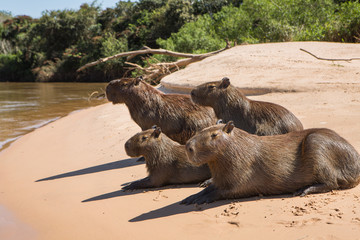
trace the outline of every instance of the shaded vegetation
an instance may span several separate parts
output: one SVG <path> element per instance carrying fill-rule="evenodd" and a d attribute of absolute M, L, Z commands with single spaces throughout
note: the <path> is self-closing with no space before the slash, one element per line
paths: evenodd
<path fill-rule="evenodd" d="M 291 41 L 320 41 L 359 42 L 360 34 L 360 1 L 329 0 L 168 0 L 140 0 L 136 2 L 119 1 L 114 8 L 101 9 L 96 3 L 81 5 L 80 10 L 68 10 L 46 11 L 38 20 L 27 16 L 11 16 L 9 12 L 0 11 L 0 81 L 106 81 L 123 76 L 126 71 L 125 59 L 115 59 L 98 65 L 78 74 L 75 69 L 89 62 L 125 51 L 137 50 L 146 45 L 152 48 L 163 48 L 177 52 L 200 53 L 209 52 L 225 47 L 225 39 L 238 44 Z M 170 57 L 155 56 L 151 61 L 164 61 Z M 139 56 L 132 60 L 142 65 L 147 62 Z"/>

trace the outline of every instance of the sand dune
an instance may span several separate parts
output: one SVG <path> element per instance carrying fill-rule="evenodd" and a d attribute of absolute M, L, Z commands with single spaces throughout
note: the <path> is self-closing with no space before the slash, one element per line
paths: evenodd
<path fill-rule="evenodd" d="M 30 239 L 169 239 L 360 239 L 360 188 L 301 197 L 282 196 L 257 197 L 235 200 L 226 200 L 199 206 L 192 205 L 188 206 L 179 205 L 179 201 L 201 189 L 194 185 L 180 185 L 145 191 L 121 192 L 121 185 L 146 176 L 145 165 L 125 155 L 123 146 L 126 140 L 141 129 L 131 120 L 126 106 L 107 104 L 78 112 L 56 121 L 24 136 L 0 153 L 0 204 L 6 207 L 26 228 Z M 162 84 L 167 88 L 186 91 L 192 87 L 206 81 L 218 80 L 225 76 L 229 77 L 233 84 L 252 94 L 269 92 L 264 95 L 256 95 L 249 98 L 279 103 L 289 109 L 302 121 L 305 128 L 324 127 L 334 129 L 360 152 L 360 61 L 340 62 L 320 61 L 298 49 L 304 48 L 321 57 L 334 58 L 344 58 L 359 57 L 360 45 L 316 42 L 296 42 L 239 46 L 194 64 L 165 78 Z M 7 232 L 8 239 L 24 239 L 24 235 L 13 229 L 2 225 L 0 220 L 0 229 Z"/>

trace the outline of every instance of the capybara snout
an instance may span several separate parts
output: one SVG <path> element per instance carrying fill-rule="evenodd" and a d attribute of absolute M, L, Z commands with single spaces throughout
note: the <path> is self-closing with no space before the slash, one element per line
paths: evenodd
<path fill-rule="evenodd" d="M 113 102 L 114 105 L 115 103 L 114 101 L 116 100 L 115 95 L 116 97 L 116 88 L 119 83 L 119 80 L 113 80 L 110 82 L 109 83 L 106 88 L 106 96 L 109 101 Z"/>

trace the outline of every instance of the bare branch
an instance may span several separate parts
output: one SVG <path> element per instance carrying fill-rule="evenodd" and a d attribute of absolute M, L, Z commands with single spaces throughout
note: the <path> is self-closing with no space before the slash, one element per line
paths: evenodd
<path fill-rule="evenodd" d="M 137 64 L 129 62 L 125 62 L 125 64 L 127 64 L 135 67 L 136 68 L 140 68 L 138 69 L 144 70 L 144 68 Z"/>
<path fill-rule="evenodd" d="M 127 57 L 127 61 L 125 63 L 132 67 L 127 67 L 128 71 L 123 75 L 127 75 L 129 71 L 137 69 L 141 70 L 144 74 L 143 73 L 143 78 L 147 81 L 156 84 L 165 76 L 177 71 L 191 63 L 196 62 L 211 56 L 219 53 L 227 49 L 231 48 L 230 44 L 226 39 L 226 47 L 222 49 L 215 51 L 203 54 L 192 54 L 175 52 L 162 49 L 152 49 L 146 46 L 141 49 L 136 51 L 132 51 L 121 53 L 111 56 L 97 60 L 97 61 L 86 64 L 78 69 L 77 72 L 82 71 L 87 68 L 116 58 L 123 57 Z M 147 67 L 143 67 L 139 65 L 134 63 L 128 62 L 131 59 L 140 54 L 160 54 L 183 58 L 173 62 L 160 62 L 156 59 L 157 63 L 150 63 L 147 57 Z"/>
<path fill-rule="evenodd" d="M 342 59 L 338 59 L 324 58 L 318 57 L 312 53 L 304 49 L 300 48 L 300 50 L 305 52 L 309 54 L 319 60 L 334 61 L 349 61 L 356 60 L 360 60 L 360 58 L 354 58 Z"/>
<path fill-rule="evenodd" d="M 197 59 L 198 61 L 210 56 L 218 53 L 230 48 L 229 44 L 227 44 L 227 46 L 223 49 L 218 50 L 213 52 L 202 54 L 192 54 L 175 52 L 162 49 L 156 49 L 146 48 L 142 50 L 132 51 L 117 54 L 109 57 L 98 59 L 97 61 L 86 64 L 78 69 L 77 68 L 77 72 L 83 71 L 83 70 L 87 68 L 116 58 L 130 56 L 132 58 L 138 55 L 143 54 L 158 54 L 167 55 L 175 57 L 181 57 Z"/>

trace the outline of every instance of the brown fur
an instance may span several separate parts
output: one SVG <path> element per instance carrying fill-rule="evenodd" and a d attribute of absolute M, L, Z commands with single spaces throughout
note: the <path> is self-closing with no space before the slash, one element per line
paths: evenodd
<path fill-rule="evenodd" d="M 109 83 L 106 89 L 107 98 L 115 104 L 120 103 L 126 103 L 132 118 L 143 130 L 149 129 L 154 125 L 158 125 L 166 135 L 175 141 L 183 144 L 198 131 L 204 128 L 215 124 L 217 120 L 213 109 L 197 105 L 192 102 L 190 96 L 181 94 L 165 94 L 154 88 L 137 77 L 136 79 L 128 79 L 114 80 Z"/>
<path fill-rule="evenodd" d="M 208 164 L 212 174 L 213 184 L 199 193 L 189 197 L 181 202 L 185 204 L 210 202 L 221 199 L 238 198 L 247 197 L 261 194 L 265 195 L 291 193 L 296 192 L 300 195 L 330 191 L 334 189 L 343 189 L 355 187 L 360 182 L 360 157 L 356 150 L 344 139 L 330 129 L 310 129 L 281 135 L 269 136 L 260 136 L 252 135 L 234 127 L 233 122 L 221 124 L 206 128 L 189 140 L 186 146 L 189 159 L 195 164 Z"/>
<path fill-rule="evenodd" d="M 193 165 L 188 161 L 185 150 L 185 146 L 178 143 L 168 138 L 165 134 L 161 134 L 161 128 L 155 127 L 152 129 L 146 130 L 139 133 L 130 138 L 125 144 L 125 149 L 128 155 L 132 157 L 144 156 L 149 176 L 143 179 L 134 182 L 123 188 L 125 190 L 158 187 L 172 184 L 199 183 L 211 177 L 210 170 L 206 164 L 198 167 Z"/>
<path fill-rule="evenodd" d="M 304 129 L 301 123 L 290 111 L 279 105 L 273 103 L 250 100 L 238 89 L 230 84 L 230 80 L 226 77 L 220 81 L 210 82 L 200 85 L 192 90 L 191 95 L 193 101 L 198 104 L 205 106 L 209 106 L 213 108 L 218 118 L 227 122 L 231 120 L 234 121 L 235 126 L 250 133 L 262 136 L 269 135 L 274 135 L 287 133 L 293 131 L 299 131 Z"/>

